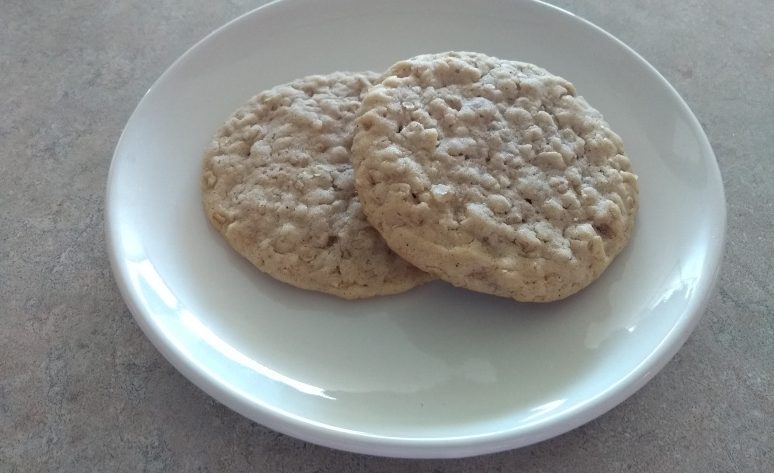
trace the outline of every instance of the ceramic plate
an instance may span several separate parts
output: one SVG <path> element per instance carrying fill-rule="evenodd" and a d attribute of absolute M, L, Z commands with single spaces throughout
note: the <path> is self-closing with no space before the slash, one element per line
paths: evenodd
<path fill-rule="evenodd" d="M 273 3 L 236 19 L 196 44 L 167 70 L 142 99 L 125 128 L 113 158 L 107 193 L 107 238 L 116 280 L 138 323 L 160 351 L 192 382 L 231 408 L 268 427 L 324 446 L 379 455 L 414 457 L 459 457 L 514 448 L 555 436 L 595 418 L 627 398 L 656 374 L 681 346 L 701 316 L 719 267 L 725 221 L 724 193 L 714 155 L 695 117 L 673 88 L 640 56 L 601 29 L 560 9 L 534 1 L 394 0 L 389 2 L 354 0 L 290 0 Z M 622 137 L 640 180 L 641 208 L 632 242 L 595 284 L 565 301 L 542 305 L 520 303 L 457 289 L 438 281 L 398 296 L 351 302 L 290 287 L 263 275 L 229 248 L 207 221 L 200 204 L 199 177 L 202 153 L 212 134 L 239 105 L 261 90 L 309 74 L 345 70 L 384 70 L 394 62 L 420 53 L 467 49 L 509 59 L 533 62 L 571 80 Z"/>

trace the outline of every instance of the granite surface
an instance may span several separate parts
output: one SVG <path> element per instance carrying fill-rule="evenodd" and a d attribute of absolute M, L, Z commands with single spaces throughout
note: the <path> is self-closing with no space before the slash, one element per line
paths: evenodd
<path fill-rule="evenodd" d="M 237 415 L 205 395 L 170 366 L 143 335 L 128 312 L 111 277 L 103 234 L 104 187 L 114 145 L 134 106 L 160 73 L 181 53 L 215 27 L 262 2 L 186 0 L 78 0 L 46 1 L 4 0 L 0 9 L 0 342 L 0 472 L 67 471 L 197 471 L 322 472 L 359 471 L 476 472 L 480 471 L 577 472 L 774 472 L 774 92 L 774 3 L 770 0 L 639 1 L 557 0 L 557 4 L 593 21 L 630 45 L 661 71 L 683 96 L 704 126 L 717 155 L 727 192 L 729 225 L 724 266 L 704 318 L 679 354 L 643 389 L 606 415 L 558 438 L 513 451 L 461 460 L 431 461 L 383 459 L 330 450 L 278 434 Z"/>

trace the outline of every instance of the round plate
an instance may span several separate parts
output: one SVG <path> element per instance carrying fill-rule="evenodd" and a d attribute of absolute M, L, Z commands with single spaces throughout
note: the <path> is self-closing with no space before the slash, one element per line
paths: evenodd
<path fill-rule="evenodd" d="M 686 104 L 658 72 L 628 47 L 592 24 L 557 8 L 532 1 L 395 0 L 389 2 L 354 0 L 293 0 L 273 3 L 236 19 L 195 45 L 169 68 L 143 98 L 130 119 L 117 146 L 110 172 L 107 197 L 107 238 L 116 280 L 137 322 L 160 351 L 191 381 L 231 408 L 268 427 L 321 445 L 370 454 L 412 457 L 458 457 L 520 447 L 563 433 L 609 410 L 641 387 L 673 356 L 699 320 L 718 270 L 725 226 L 725 203 L 718 167 L 705 135 Z M 543 305 L 519 303 L 433 283 L 401 295 L 351 302 L 290 287 L 263 275 L 229 248 L 207 221 L 200 202 L 199 177 L 203 150 L 213 134 L 234 109 L 261 90 L 309 74 L 345 70 L 384 70 L 395 61 L 421 53 L 469 49 L 508 59 L 533 62 L 571 80 L 622 137 L 640 180 L 641 208 L 632 242 L 595 284 L 565 301 Z"/>

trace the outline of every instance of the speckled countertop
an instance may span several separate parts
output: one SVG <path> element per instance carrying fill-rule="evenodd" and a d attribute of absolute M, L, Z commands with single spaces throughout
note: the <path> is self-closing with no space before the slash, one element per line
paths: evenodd
<path fill-rule="evenodd" d="M 774 472 L 774 169 L 774 3 L 769 0 L 618 1 L 562 0 L 554 2 L 605 28 L 641 53 L 678 89 L 702 123 L 717 154 L 728 198 L 728 232 L 725 259 L 718 286 L 701 323 L 677 356 L 642 390 L 599 419 L 557 438 L 514 451 L 460 460 L 422 461 L 376 458 L 330 450 L 275 433 L 228 410 L 193 386 L 160 355 L 136 326 L 111 277 L 102 229 L 105 183 L 114 145 L 135 104 L 165 68 L 189 46 L 222 23 L 262 3 L 239 0 L 213 2 L 202 0 L 85 0 L 41 1 L 5 0 L 0 8 L 0 365 L 0 472 L 68 471 L 198 471 L 325 472 L 358 471 L 477 472 L 481 471 L 574 472 Z"/>

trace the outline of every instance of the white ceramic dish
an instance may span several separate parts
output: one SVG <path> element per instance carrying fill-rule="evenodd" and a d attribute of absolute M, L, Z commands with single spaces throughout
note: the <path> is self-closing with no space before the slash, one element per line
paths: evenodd
<path fill-rule="evenodd" d="M 658 372 L 682 345 L 702 314 L 719 267 L 725 226 L 725 205 L 721 180 L 712 150 L 695 117 L 671 86 L 636 53 L 594 25 L 557 8 L 531 1 L 394 0 L 389 2 L 355 0 L 294 0 L 274 3 L 242 16 L 208 36 L 176 61 L 149 90 L 131 117 L 116 148 L 109 178 L 107 200 L 107 238 L 116 280 L 138 323 L 156 346 L 185 376 L 222 403 L 266 426 L 309 441 L 336 448 L 379 455 L 414 457 L 459 457 L 514 448 L 555 436 L 593 419 L 627 398 Z M 207 222 L 200 205 L 198 184 L 202 151 L 214 131 L 235 108 L 262 89 L 305 75 L 340 70 L 382 70 L 397 60 L 420 53 L 471 49 L 500 57 L 533 62 L 573 81 L 582 95 L 603 112 L 624 140 L 641 183 L 641 209 L 632 242 L 597 283 L 566 301 L 544 305 L 521 304 L 433 283 L 399 296 L 351 302 L 286 286 L 261 274 L 229 248 Z"/>

